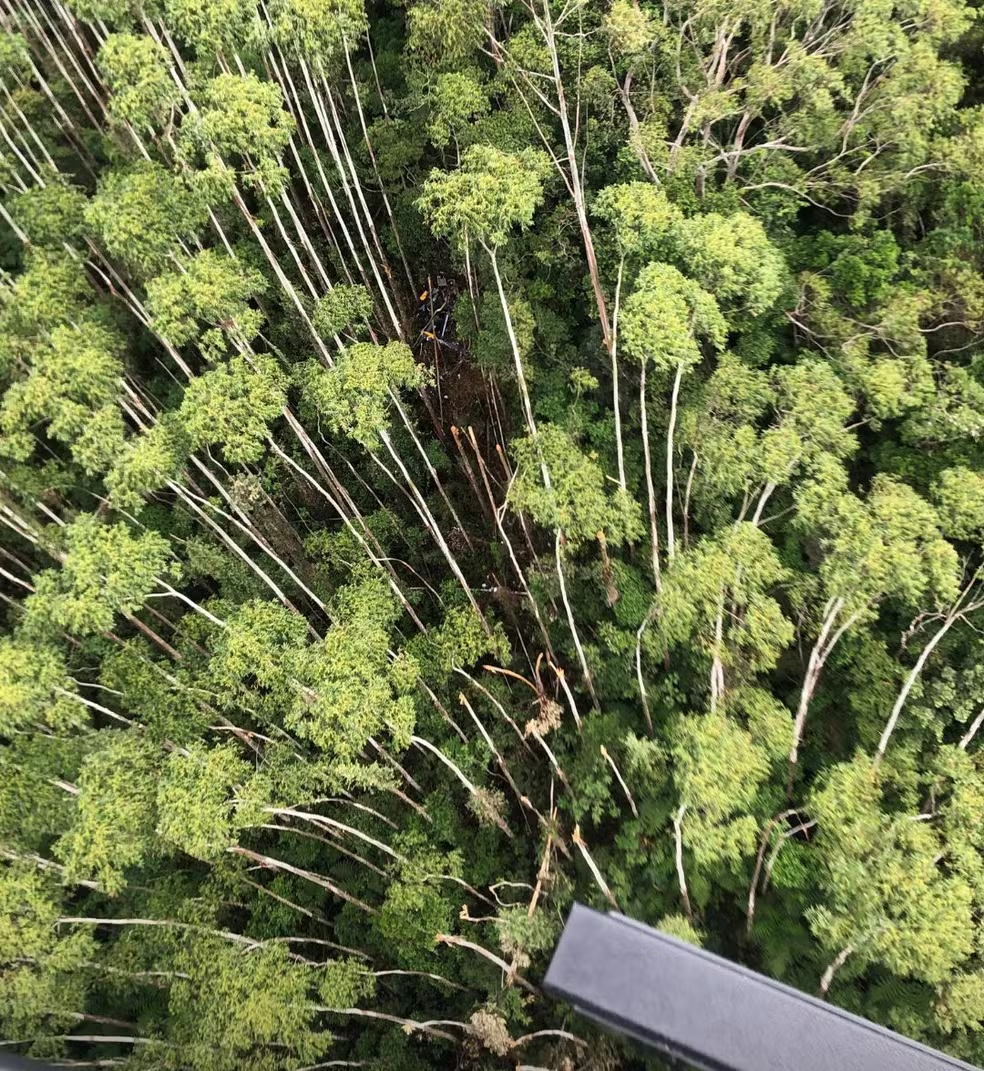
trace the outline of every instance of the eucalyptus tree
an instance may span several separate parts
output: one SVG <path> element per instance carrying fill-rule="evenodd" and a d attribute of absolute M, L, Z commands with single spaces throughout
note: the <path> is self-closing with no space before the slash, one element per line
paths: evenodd
<path fill-rule="evenodd" d="M 982 1061 L 980 906 L 984 901 L 979 644 L 984 394 L 977 351 L 984 319 L 979 78 L 972 13 L 962 0 L 804 5 L 432 0 L 393 4 L 298 0 L 2 0 L 0 22 L 0 1021 L 5 1040 L 49 1060 L 140 1067 L 495 1066 L 620 1066 L 619 1048 L 561 1020 L 535 988 L 571 899 L 610 904 L 975 1062 Z"/>

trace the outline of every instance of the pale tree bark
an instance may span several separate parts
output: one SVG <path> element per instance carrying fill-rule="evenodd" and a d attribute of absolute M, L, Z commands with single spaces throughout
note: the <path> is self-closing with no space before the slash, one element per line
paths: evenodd
<path fill-rule="evenodd" d="M 817 640 L 811 650 L 794 722 L 792 742 L 788 758 L 787 796 L 791 796 L 799 753 L 799 749 L 811 700 L 816 690 L 826 660 L 846 631 L 860 619 L 862 611 L 858 610 L 848 616 L 834 632 L 834 627 L 845 606 L 846 598 L 840 596 L 830 598 L 825 606 L 824 617 Z"/>
<path fill-rule="evenodd" d="M 362 911 L 369 914 L 377 914 L 376 909 L 348 893 L 324 877 L 276 858 L 265 855 L 234 845 L 226 849 L 231 853 L 247 858 L 265 868 L 285 872 L 315 884 Z"/>
<path fill-rule="evenodd" d="M 457 778 L 469 792 L 473 799 L 481 804 L 484 798 L 482 791 L 470 781 L 460 768 L 442 751 L 424 738 L 413 736 L 410 740 L 414 745 L 435 755 Z M 514 834 L 502 817 L 490 805 L 486 805 L 482 807 L 483 813 L 490 814 L 494 823 L 509 839 L 513 839 Z"/>
<path fill-rule="evenodd" d="M 315 1006 L 313 1010 L 326 1013 L 374 1019 L 395 1024 L 401 1027 L 406 1034 L 418 1032 L 458 1044 L 460 1039 L 442 1030 L 436 1028 L 440 1025 L 455 1025 L 467 1030 L 469 1024 L 446 1020 L 416 1021 L 377 1011 L 354 1008 L 341 1009 L 330 1007 Z M 349 1066 L 363 1066 L 360 1062 Z M 327 1065 L 312 1065 L 316 1067 L 322 1067 Z"/>
<path fill-rule="evenodd" d="M 612 325 L 611 358 L 612 379 L 613 387 L 613 409 L 615 426 L 618 474 L 619 485 L 623 491 L 627 490 L 621 420 L 619 389 L 619 373 L 617 357 L 618 327 L 618 320 L 624 268 L 624 257 L 620 259 L 616 286 Z"/>
<path fill-rule="evenodd" d="M 927 643 L 907 676 L 893 707 L 880 739 L 874 759 L 876 769 L 883 759 L 891 737 L 903 708 L 911 691 L 930 656 L 940 642 L 956 622 L 984 606 L 984 601 L 978 601 L 961 606 L 968 587 L 944 619 L 943 623 Z"/>
<path fill-rule="evenodd" d="M 535 444 L 537 440 L 537 431 L 522 358 L 500 272 L 498 262 L 497 250 L 482 243 L 491 263 L 513 356 L 519 390 L 527 429 Z M 541 468 L 545 486 L 550 489 L 550 477 L 545 465 L 541 459 Z"/>
<path fill-rule="evenodd" d="M 629 788 L 616 764 L 605 746 L 601 744 L 600 752 L 611 768 L 615 777 L 621 788 L 629 804 L 632 813 L 635 818 L 639 817 L 637 806 Z"/>
<path fill-rule="evenodd" d="M 674 815 L 673 819 L 675 850 L 675 860 L 679 889 L 686 916 L 691 923 L 693 923 L 694 915 L 687 885 L 683 859 L 682 822 L 687 809 L 687 805 L 682 805 Z"/>
<path fill-rule="evenodd" d="M 357 81 L 352 67 L 350 50 L 346 40 L 344 47 L 346 65 L 366 148 L 380 192 L 409 285 L 412 292 L 415 285 L 402 245 L 399 232 L 385 186 L 379 173 L 375 156 L 367 128 Z M 385 113 L 386 108 L 385 101 L 377 76 L 377 90 Z M 372 63 L 374 74 L 376 69 L 374 57 Z M 366 41 L 369 45 L 369 36 L 367 32 Z M 370 57 L 372 55 L 371 44 L 369 46 Z"/>
<path fill-rule="evenodd" d="M 636 633 L 635 656 L 635 666 L 641 701 L 648 732 L 650 737 L 654 737 L 654 729 L 648 701 L 648 695 L 644 679 L 642 664 L 642 642 L 644 634 L 657 610 L 654 603 L 647 612 Z"/>
<path fill-rule="evenodd" d="M 537 83 L 544 76 L 538 73 L 534 77 L 513 60 L 513 67 L 534 95 L 560 123 L 564 144 L 563 156 L 558 156 L 547 133 L 538 121 L 532 107 L 521 90 L 519 80 L 514 74 L 513 84 L 520 96 L 551 160 L 561 177 L 571 197 L 580 230 L 605 349 L 611 351 L 612 333 L 587 211 L 582 170 L 578 160 L 577 140 L 578 130 L 571 127 L 569 109 L 560 66 L 556 38 L 557 29 L 549 8 L 549 0 L 543 0 L 541 16 L 536 0 L 527 0 L 526 6 L 551 58 L 551 80 L 553 84 L 554 100 L 549 99 Z M 506 46 L 490 34 L 495 59 L 501 63 L 501 54 L 508 52 Z"/>
<path fill-rule="evenodd" d="M 612 333 L 585 203 L 583 179 L 581 173 L 574 136 L 571 129 L 568 107 L 557 47 L 553 19 L 550 9 L 550 0 L 543 0 L 542 7 L 543 14 L 542 21 L 534 12 L 534 19 L 540 29 L 550 56 L 559 117 L 564 140 L 570 177 L 569 187 L 577 216 L 599 319 L 602 329 L 605 348 L 610 350 L 612 345 Z"/>
<path fill-rule="evenodd" d="M 652 468 L 651 448 L 648 431 L 648 414 L 646 384 L 646 364 L 643 360 L 640 371 L 640 429 L 643 446 L 645 475 L 649 519 L 650 524 L 651 562 L 657 593 L 662 591 L 660 557 L 660 549 L 655 489 Z"/>
<path fill-rule="evenodd" d="M 958 746 L 961 750 L 967 750 L 984 721 L 984 708 L 982 708 L 973 721 L 967 731 L 961 739 Z"/>
<path fill-rule="evenodd" d="M 830 986 L 836 973 L 843 965 L 849 957 L 855 950 L 854 944 L 847 944 L 837 955 L 831 962 L 825 970 L 821 978 L 819 988 L 819 995 L 822 999 L 826 999 Z"/>
<path fill-rule="evenodd" d="M 674 439 L 680 386 L 684 369 L 683 362 L 679 362 L 676 369 L 671 395 L 671 401 L 666 440 L 666 491 L 665 502 L 667 537 L 667 559 L 672 563 L 675 553 L 675 544 L 673 514 L 674 461 Z"/>
<path fill-rule="evenodd" d="M 562 533 L 558 528 L 555 538 L 555 557 L 561 595 L 573 641 L 577 652 L 583 675 L 594 705 L 596 709 L 600 709 L 599 701 L 596 692 L 584 649 L 581 642 L 575 622 L 573 611 L 568 596 L 561 555 L 561 547 Z"/>
<path fill-rule="evenodd" d="M 792 810 L 787 810 L 769 820 L 765 826 L 760 841 L 747 900 L 746 915 L 746 933 L 750 934 L 753 927 L 758 886 L 765 855 L 773 829 L 781 822 L 796 813 Z"/>
<path fill-rule="evenodd" d="M 572 836 L 572 841 L 579 850 L 596 883 L 608 902 L 613 906 L 616 911 L 621 910 L 616 900 L 596 863 L 593 859 L 581 835 L 579 826 L 575 826 Z"/>
<path fill-rule="evenodd" d="M 490 735 L 463 693 L 459 693 L 459 702 L 465 707 L 479 731 L 487 746 L 495 758 L 498 766 L 522 808 L 529 803 L 528 797 L 519 788 L 504 758 Z"/>

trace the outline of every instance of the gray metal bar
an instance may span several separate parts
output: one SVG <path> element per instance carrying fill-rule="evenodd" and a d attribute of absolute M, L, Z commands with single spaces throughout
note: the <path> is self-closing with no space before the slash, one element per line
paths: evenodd
<path fill-rule="evenodd" d="M 550 994 L 571 1004 L 579 1013 L 660 1053 L 708 1071 L 971 1071 L 970 1066 L 713 954 L 680 941 L 617 914 L 606 914 L 575 904 L 553 957 L 543 985 Z"/>

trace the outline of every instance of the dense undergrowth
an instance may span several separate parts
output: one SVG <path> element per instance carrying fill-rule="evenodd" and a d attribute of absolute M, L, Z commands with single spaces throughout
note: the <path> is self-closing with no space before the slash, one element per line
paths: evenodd
<path fill-rule="evenodd" d="M 0 600 L 0 1032 L 17 1050 L 78 1066 L 275 1071 L 320 1067 L 617 1069 L 640 1061 L 539 993 L 543 970 L 572 900 L 613 907 L 972 1061 L 984 1061 L 983 617 L 984 435 L 984 142 L 977 7 L 962 0 L 565 0 L 1 0 L 0 5 Z"/>

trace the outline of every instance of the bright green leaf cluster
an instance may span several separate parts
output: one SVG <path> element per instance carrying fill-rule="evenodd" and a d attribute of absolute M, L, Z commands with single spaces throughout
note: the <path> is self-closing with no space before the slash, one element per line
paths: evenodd
<path fill-rule="evenodd" d="M 148 305 L 156 330 L 174 345 L 181 346 L 195 339 L 202 330 L 200 324 L 221 329 L 242 342 L 253 340 L 263 324 L 263 315 L 249 304 L 252 299 L 266 290 L 266 281 L 258 271 L 233 259 L 205 249 L 176 268 L 149 281 L 147 285 Z"/>
<path fill-rule="evenodd" d="M 418 204 L 436 236 L 450 239 L 462 246 L 473 240 L 494 249 L 504 244 L 514 227 L 529 228 L 534 212 L 543 199 L 543 185 L 549 172 L 547 158 L 539 151 L 527 150 L 519 154 L 509 154 L 487 145 L 472 145 L 462 154 L 460 169 L 451 172 L 433 171 L 424 185 Z"/>
<path fill-rule="evenodd" d="M 511 447 L 519 469 L 510 492 L 510 502 L 516 510 L 528 512 L 539 524 L 560 530 L 573 547 L 602 537 L 609 543 L 616 545 L 637 540 L 642 532 L 641 509 L 620 487 L 609 493 L 604 472 L 595 458 L 583 452 L 574 440 L 562 427 L 552 424 L 540 425 L 536 439 L 526 438 L 515 441 Z M 544 485 L 540 465 L 545 466 L 550 478 L 550 487 Z"/>
<path fill-rule="evenodd" d="M 65 548 L 59 569 L 45 570 L 35 577 L 35 592 L 26 600 L 26 627 L 43 631 L 55 629 L 81 635 L 111 630 L 116 614 L 130 614 L 142 605 L 147 595 L 156 589 L 161 579 L 174 575 L 178 571 L 171 559 L 167 540 L 156 532 L 145 531 L 135 536 L 126 524 L 103 524 L 94 515 L 83 515 L 62 531 L 62 538 Z"/>
<path fill-rule="evenodd" d="M 134 164 L 131 168 L 110 172 L 101 183 L 86 211 L 86 220 L 107 252 L 143 274 L 148 275 L 161 268 L 171 254 L 178 251 L 178 242 L 194 237 L 207 220 L 207 209 L 201 198 L 193 192 L 176 176 L 159 164 L 148 161 Z"/>
<path fill-rule="evenodd" d="M 347 348 L 330 369 L 326 369 L 313 360 L 300 366 L 295 375 L 300 385 L 305 406 L 325 420 L 334 432 L 348 436 L 369 449 L 378 448 L 381 433 L 388 431 L 388 414 L 392 396 L 401 389 L 421 387 L 427 380 L 426 370 L 415 362 L 411 350 L 404 343 L 392 342 L 383 346 L 367 343 L 357 343 Z"/>
<path fill-rule="evenodd" d="M 169 58 L 163 46 L 146 36 L 118 33 L 109 35 L 99 51 L 96 62 L 112 93 L 111 109 L 114 116 L 141 129 L 156 126 L 180 100 L 180 93 L 168 70 Z"/>
<path fill-rule="evenodd" d="M 206 371 L 188 384 L 180 410 L 180 422 L 193 450 L 210 445 L 221 445 L 226 458 L 233 462 L 254 462 L 262 456 L 268 434 L 268 425 L 280 415 L 286 399 L 286 377 L 273 358 L 257 355 L 249 357 L 235 355 L 228 362 Z"/>

